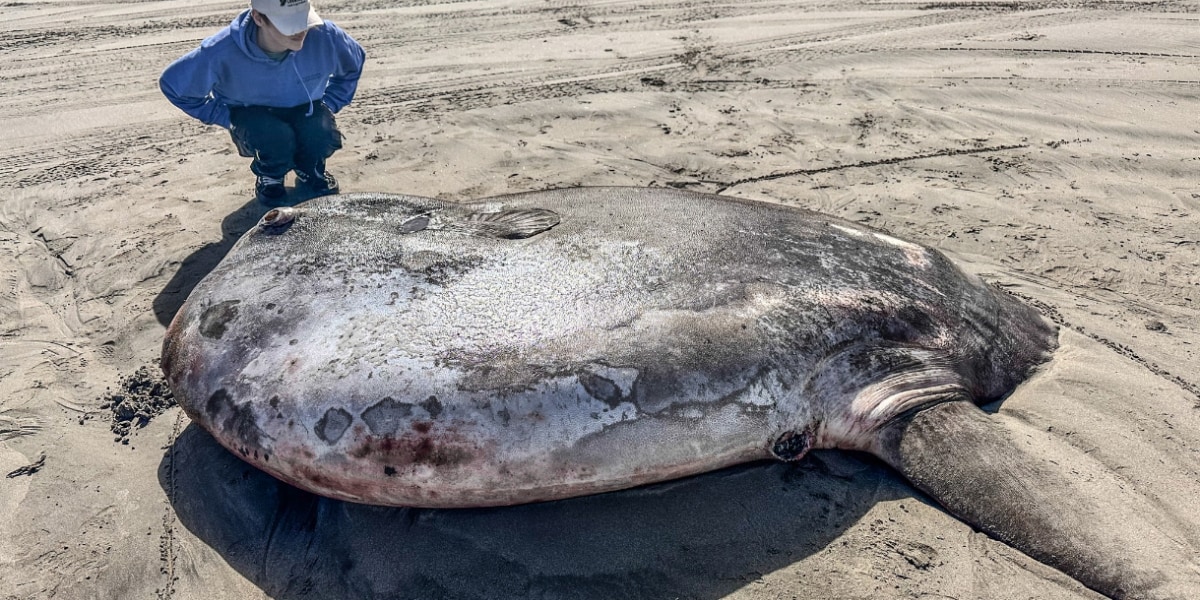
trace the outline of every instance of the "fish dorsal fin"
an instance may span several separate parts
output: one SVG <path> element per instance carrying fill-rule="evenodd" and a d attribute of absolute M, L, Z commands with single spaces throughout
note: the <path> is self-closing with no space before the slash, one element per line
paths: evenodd
<path fill-rule="evenodd" d="M 558 214 L 550 210 L 534 208 L 532 209 L 509 209 L 489 212 L 473 211 L 446 211 L 434 214 L 427 226 L 428 229 L 437 229 L 479 236 L 506 239 L 525 239 L 546 231 L 558 224 L 561 220 Z"/>

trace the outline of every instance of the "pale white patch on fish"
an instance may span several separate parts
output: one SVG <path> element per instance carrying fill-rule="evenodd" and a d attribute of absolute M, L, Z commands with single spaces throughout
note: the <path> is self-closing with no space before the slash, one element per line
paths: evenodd
<path fill-rule="evenodd" d="M 869 234 L 864 231 L 844 226 L 839 224 L 831 223 L 830 226 L 838 230 L 850 235 L 854 237 L 861 238 L 865 237 Z"/>
<path fill-rule="evenodd" d="M 928 268 L 931 264 L 928 252 L 921 246 L 878 232 L 868 232 L 837 224 L 831 223 L 830 226 L 842 232 L 857 238 L 862 238 L 870 236 L 890 245 L 900 248 L 904 253 L 909 264 L 919 268 Z"/>
<path fill-rule="evenodd" d="M 908 261 L 912 266 L 920 268 L 928 268 L 931 264 L 927 250 L 918 245 L 908 242 L 880 233 L 873 233 L 874 237 L 889 244 L 893 245 L 902 249 L 905 254 Z"/>

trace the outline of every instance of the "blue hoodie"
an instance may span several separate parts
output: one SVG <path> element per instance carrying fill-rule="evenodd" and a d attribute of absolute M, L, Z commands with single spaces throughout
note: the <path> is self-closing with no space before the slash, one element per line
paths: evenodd
<path fill-rule="evenodd" d="M 270 58 L 255 40 L 258 28 L 247 9 L 236 17 L 230 25 L 203 41 L 200 46 L 169 65 L 160 76 L 160 88 L 169 101 L 189 115 L 203 122 L 228 128 L 230 124 L 229 106 L 293 107 L 321 99 L 335 114 L 351 101 L 355 93 L 365 57 L 362 47 L 345 32 L 329 21 L 310 29 L 299 52 L 289 52 L 281 61 Z"/>

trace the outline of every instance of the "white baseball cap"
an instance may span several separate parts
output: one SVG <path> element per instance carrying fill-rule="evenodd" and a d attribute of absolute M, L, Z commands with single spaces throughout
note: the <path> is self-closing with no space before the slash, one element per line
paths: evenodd
<path fill-rule="evenodd" d="M 251 8 L 266 16 L 277 30 L 285 36 L 291 36 L 312 27 L 321 25 L 323 21 L 311 6 L 309 0 L 251 0 Z"/>

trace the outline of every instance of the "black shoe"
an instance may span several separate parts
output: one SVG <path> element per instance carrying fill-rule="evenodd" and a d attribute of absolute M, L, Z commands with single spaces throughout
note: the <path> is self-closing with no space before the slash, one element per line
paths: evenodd
<path fill-rule="evenodd" d="M 335 194 L 339 193 L 339 185 L 336 179 L 332 175 L 327 172 L 314 174 L 301 171 L 296 171 L 296 177 L 298 185 L 303 187 L 308 193 L 314 196 L 321 196 Z"/>
<path fill-rule="evenodd" d="M 259 175 L 256 180 L 255 190 L 256 194 L 256 199 L 261 203 L 269 205 L 277 203 L 284 199 L 287 195 L 282 178 L 278 178 Z"/>

